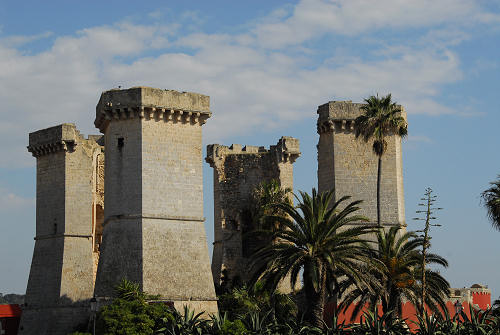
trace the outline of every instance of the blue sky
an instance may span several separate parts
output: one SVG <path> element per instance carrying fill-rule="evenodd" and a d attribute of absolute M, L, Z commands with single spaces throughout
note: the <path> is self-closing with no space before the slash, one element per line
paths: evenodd
<path fill-rule="evenodd" d="M 442 272 L 454 287 L 469 286 L 476 282 L 490 285 L 494 297 L 500 296 L 500 233 L 491 227 L 480 204 L 480 194 L 500 172 L 499 143 L 500 106 L 498 102 L 500 70 L 500 1 L 430 0 L 413 1 L 393 0 L 359 0 L 247 1 L 112 1 L 1 1 L 0 7 L 0 166 L 0 292 L 24 292 L 29 272 L 35 228 L 35 160 L 26 150 L 29 132 L 65 122 L 74 122 L 83 133 L 99 133 L 93 126 L 95 107 L 101 91 L 119 86 L 126 87 L 141 85 L 203 93 L 211 96 L 212 117 L 204 127 L 204 143 L 272 145 L 283 135 L 299 137 L 303 154 L 295 163 L 295 189 L 309 190 L 316 185 L 316 107 L 330 100 L 360 101 L 371 94 L 391 92 L 395 100 L 405 106 L 408 113 L 410 136 L 403 146 L 406 213 L 409 230 L 419 228 L 411 219 L 426 187 L 433 187 L 443 211 L 438 214 L 440 226 L 433 231 L 433 250 L 449 259 L 450 267 Z M 213 240 L 212 170 L 204 163 L 204 185 L 206 226 L 209 243 Z"/>

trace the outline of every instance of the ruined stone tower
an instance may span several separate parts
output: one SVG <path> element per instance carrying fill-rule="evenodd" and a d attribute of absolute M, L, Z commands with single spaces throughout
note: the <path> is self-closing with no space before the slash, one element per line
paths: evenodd
<path fill-rule="evenodd" d="M 250 227 L 244 216 L 253 191 L 262 181 L 278 180 L 282 188 L 293 188 L 293 163 L 300 155 L 298 139 L 290 137 L 282 137 L 276 145 L 271 146 L 268 150 L 263 147 L 233 145 L 229 147 L 216 144 L 208 145 L 206 161 L 214 168 L 214 244 L 212 262 L 212 270 L 214 281 L 218 287 L 224 281 L 245 281 L 249 279 L 250 273 L 248 266 L 249 248 L 246 244 L 243 237 L 245 233 L 250 231 L 255 227 Z"/>
<path fill-rule="evenodd" d="M 36 231 L 35 244 L 26 294 L 25 306 L 20 325 L 20 334 L 52 335 L 65 334 L 73 331 L 75 326 L 88 321 L 89 312 L 88 301 L 93 295 L 95 266 L 98 256 L 98 238 L 95 232 L 100 230 L 102 207 L 102 173 L 102 148 L 96 141 L 100 136 L 84 139 L 73 124 L 63 124 L 29 134 L 29 150 L 37 160 L 36 177 Z"/>
<path fill-rule="evenodd" d="M 318 115 L 317 130 L 320 136 L 318 144 L 318 186 L 319 192 L 333 189 L 335 199 L 348 195 L 352 196 L 351 200 L 363 200 L 360 213 L 368 217 L 371 223 L 376 224 L 377 218 L 376 200 L 377 176 L 377 157 L 372 150 L 372 143 L 366 143 L 355 138 L 354 131 L 354 120 L 363 112 L 359 109 L 363 104 L 346 101 L 332 101 L 318 107 Z M 381 222 L 383 226 L 400 225 L 405 226 L 404 198 L 403 187 L 401 137 L 393 135 L 387 138 L 387 151 L 383 156 L 381 187 Z M 403 109 L 403 115 L 406 119 L 406 114 Z"/>
<path fill-rule="evenodd" d="M 202 152 L 202 126 L 211 115 L 209 107 L 209 97 L 200 94 L 142 87 L 121 90 L 110 90 L 103 93 L 96 108 L 95 125 L 104 133 L 106 153 L 105 160 L 105 199 L 103 240 L 96 281 L 95 292 L 98 297 L 111 297 L 117 284 L 124 278 L 137 282 L 145 292 L 160 296 L 161 300 L 172 301 L 177 308 L 187 305 L 196 310 L 217 313 L 216 298 L 210 268 L 203 213 Z"/>

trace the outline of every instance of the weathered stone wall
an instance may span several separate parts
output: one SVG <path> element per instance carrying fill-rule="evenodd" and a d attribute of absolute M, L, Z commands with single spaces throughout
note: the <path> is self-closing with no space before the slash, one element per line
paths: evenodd
<path fill-rule="evenodd" d="M 283 188 L 293 188 L 293 163 L 300 154 L 298 140 L 290 137 L 282 137 L 276 145 L 266 149 L 262 147 L 234 145 L 230 147 L 216 144 L 208 145 L 206 161 L 214 168 L 214 245 L 212 261 L 212 272 L 215 284 L 220 286 L 223 280 L 238 281 L 245 281 L 249 279 L 250 273 L 248 269 L 248 256 L 245 251 L 249 247 L 244 240 L 244 234 L 252 230 L 244 216 L 254 189 L 264 181 L 278 180 Z"/>
<path fill-rule="evenodd" d="M 93 214 L 93 176 L 94 164 L 93 157 L 102 149 L 95 139 L 84 139 L 73 124 L 63 124 L 35 132 L 30 134 L 28 150 L 37 158 L 37 177 L 36 230 L 35 245 L 26 294 L 26 303 L 20 326 L 20 334 L 67 334 L 88 317 L 88 300 L 93 294 L 93 251 L 92 236 Z"/>
<path fill-rule="evenodd" d="M 206 312 L 215 313 L 217 309 L 215 293 L 210 271 L 207 242 L 204 230 L 202 180 L 201 127 L 210 116 L 209 97 L 198 94 L 141 87 L 124 90 L 111 90 L 103 93 L 96 109 L 96 125 L 105 135 L 106 160 L 105 165 L 105 199 L 103 240 L 97 275 L 95 293 L 101 297 L 111 297 L 116 284 L 123 278 L 138 282 L 143 290 L 151 294 L 159 295 L 161 299 L 174 302 L 176 308 L 180 301 L 195 301 L 206 307 Z"/>
<path fill-rule="evenodd" d="M 94 283 L 96 277 L 98 264 L 100 253 L 100 246 L 102 242 L 103 227 L 104 221 L 104 152 L 97 152 L 94 154 L 93 189 L 93 222 L 92 226 L 94 265 L 93 269 L 94 271 Z"/>
<path fill-rule="evenodd" d="M 320 192 L 333 189 L 335 198 L 339 198 L 347 195 L 352 196 L 351 200 L 363 200 L 360 213 L 368 217 L 371 223 L 376 223 L 377 219 L 376 197 L 377 185 L 377 171 L 378 157 L 372 152 L 372 142 L 367 143 L 354 137 L 354 119 L 362 113 L 360 109 L 362 104 L 347 101 L 339 102 L 333 101 L 318 107 L 318 132 L 320 136 L 318 144 L 318 188 Z M 387 150 L 382 159 L 381 202 L 381 220 L 383 225 L 405 225 L 404 201 L 402 167 L 401 140 L 399 136 L 393 135 L 387 138 L 388 145 Z M 406 117 L 404 110 L 402 115 Z"/>

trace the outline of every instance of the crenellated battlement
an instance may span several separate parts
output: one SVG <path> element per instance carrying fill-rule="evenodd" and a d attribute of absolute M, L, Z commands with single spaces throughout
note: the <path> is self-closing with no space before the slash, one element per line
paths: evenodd
<path fill-rule="evenodd" d="M 122 120 L 138 118 L 148 120 L 160 121 L 178 123 L 186 123 L 203 125 L 211 115 L 209 104 L 209 97 L 201 94 L 189 92 L 180 92 L 173 90 L 165 90 L 147 87 L 135 87 L 128 89 L 115 89 L 103 92 L 99 101 L 96 107 L 96 118 L 94 124 L 103 133 L 111 120 Z"/>
<path fill-rule="evenodd" d="M 215 160 L 224 158 L 225 156 L 230 155 L 268 154 L 273 153 L 277 155 L 278 161 L 283 162 L 291 161 L 292 163 L 301 155 L 300 151 L 299 140 L 292 137 L 285 136 L 281 137 L 276 145 L 271 145 L 268 150 L 263 146 L 252 146 L 248 145 L 244 146 L 240 144 L 233 144 L 230 146 L 215 144 L 211 144 L 207 146 L 207 153 L 206 162 L 213 166 Z"/>
<path fill-rule="evenodd" d="M 36 131 L 29 134 L 29 144 L 27 147 L 28 151 L 31 152 L 34 157 L 39 157 L 45 155 L 62 151 L 73 151 L 76 145 L 85 141 L 95 142 L 102 146 L 102 135 L 89 135 L 87 139 L 85 139 L 73 123 L 65 123 L 63 124 Z"/>
<path fill-rule="evenodd" d="M 278 161 L 283 162 L 289 162 L 294 163 L 297 158 L 301 155 L 300 151 L 299 140 L 295 138 L 291 137 L 285 136 L 281 137 L 276 146 L 271 146 L 270 151 L 275 153 L 278 157 Z"/>
<path fill-rule="evenodd" d="M 351 101 L 332 101 L 319 106 L 316 113 L 319 115 L 317 123 L 317 130 L 318 134 L 331 131 L 354 131 L 355 119 L 364 113 L 360 108 L 365 104 L 361 103 L 354 103 Z M 401 105 L 397 105 L 402 111 L 402 115 L 406 120 L 406 113 Z"/>
<path fill-rule="evenodd" d="M 228 280 L 246 280 L 251 277 L 248 268 L 250 254 L 257 242 L 248 240 L 245 236 L 245 232 L 254 230 L 253 222 L 248 221 L 247 213 L 255 190 L 262 182 L 277 181 L 282 189 L 293 189 L 293 164 L 300 155 L 299 139 L 283 136 L 276 144 L 266 148 L 262 146 L 243 146 L 239 144 L 228 146 L 213 144 L 207 146 L 207 153 L 206 160 L 214 170 L 214 243 L 212 269 L 214 281 L 218 287 Z"/>
<path fill-rule="evenodd" d="M 72 331 L 75 325 L 86 322 L 89 316 L 87 301 L 93 297 L 95 267 L 96 261 L 99 257 L 99 245 L 102 228 L 102 217 L 104 186 L 104 157 L 102 135 L 89 135 L 87 140 L 72 123 L 66 123 L 30 133 L 28 149 L 36 159 L 36 230 L 34 250 L 26 292 L 26 302 L 21 321 L 20 334 L 24 335 L 39 334 L 66 334 Z M 50 330 L 41 327 L 45 324 L 51 325 Z"/>
<path fill-rule="evenodd" d="M 377 182 L 378 170 L 377 158 L 373 153 L 372 144 L 356 139 L 355 133 L 356 127 L 355 120 L 364 113 L 362 107 L 367 105 L 350 101 L 330 101 L 317 107 L 318 118 L 317 123 L 317 131 L 320 135 L 317 148 L 318 152 L 318 192 L 333 190 L 336 199 L 346 195 L 364 201 L 359 213 L 369 218 L 371 222 L 375 222 L 377 217 Z M 405 226 L 401 138 L 396 135 L 388 135 L 386 139 L 387 143 L 387 148 L 383 158 L 383 168 L 381 172 L 380 191 L 382 202 L 380 208 L 382 225 L 387 226 L 399 225 Z M 406 114 L 402 106 L 397 106 L 402 110 L 401 114 L 406 120 Z"/>
<path fill-rule="evenodd" d="M 210 270 L 210 262 L 203 222 L 202 126 L 211 115 L 209 97 L 201 94 L 144 87 L 134 87 L 127 89 L 115 89 L 103 92 L 97 105 L 95 124 L 105 136 L 105 148 L 104 225 L 95 285 L 95 295 L 102 298 L 113 297 L 116 285 L 124 278 L 138 282 L 144 291 L 156 295 L 163 301 L 171 301 L 178 310 L 185 304 L 211 315 L 217 312 L 217 303 Z"/>
<path fill-rule="evenodd" d="M 61 151 L 66 151 L 73 148 L 76 143 L 77 139 L 82 138 L 82 137 L 74 124 L 68 123 L 63 124 L 33 132 L 29 134 L 29 144 L 27 148 L 29 152 L 31 152 L 34 157 L 38 157 L 44 155 Z"/>
<path fill-rule="evenodd" d="M 333 119 L 334 120 L 352 120 L 363 113 L 360 109 L 363 105 L 362 103 L 354 103 L 351 101 L 331 101 L 319 106 L 317 110 L 317 114 L 319 114 L 319 120 Z"/>

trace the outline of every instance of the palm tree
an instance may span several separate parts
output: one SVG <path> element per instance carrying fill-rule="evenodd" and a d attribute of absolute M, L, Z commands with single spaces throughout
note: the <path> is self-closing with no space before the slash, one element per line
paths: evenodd
<path fill-rule="evenodd" d="M 392 135 L 397 135 L 403 138 L 407 136 L 407 122 L 401 114 L 401 109 L 396 103 L 391 101 L 391 93 L 384 97 L 379 98 L 377 93 L 377 96 L 371 96 L 364 101 L 367 103 L 360 108 L 365 112 L 355 119 L 355 134 L 356 138 L 361 137 L 366 143 L 373 138 L 373 151 L 378 157 L 377 188 L 377 224 L 381 227 L 380 200 L 380 193 L 382 162 L 382 157 L 386 151 L 387 147 L 387 143 L 386 138 Z"/>
<path fill-rule="evenodd" d="M 499 323 L 500 321 L 500 296 L 498 299 L 494 300 L 491 307 L 492 311 L 493 314 L 497 316 L 498 319 L 499 317 Z"/>
<path fill-rule="evenodd" d="M 287 203 L 292 204 L 292 188 L 282 188 L 279 181 L 276 179 L 270 179 L 272 180 L 262 182 L 253 190 L 250 205 L 249 213 L 254 227 L 268 229 L 272 229 L 276 222 L 273 222 L 272 217 L 285 215 L 282 210 L 275 206 L 276 204 L 283 203 Z"/>
<path fill-rule="evenodd" d="M 344 197 L 332 204 L 333 191 L 318 194 L 314 188 L 311 195 L 300 191 L 301 199 L 297 198 L 299 204 L 295 207 L 286 201 L 273 206 L 284 212 L 286 216 L 273 216 L 272 219 L 280 223 L 273 231 L 262 231 L 257 234 L 271 234 L 274 242 L 258 250 L 253 256 L 253 267 L 254 271 L 253 282 L 262 281 L 267 288 L 274 291 L 281 280 L 288 277 L 292 288 L 295 288 L 300 273 L 302 272 L 303 288 L 306 298 L 305 319 L 313 325 L 322 327 L 322 319 L 327 289 L 327 285 L 330 281 L 334 273 L 340 271 L 352 278 L 362 281 L 361 275 L 357 270 L 359 263 L 366 260 L 362 248 L 363 237 L 365 233 L 373 232 L 372 228 L 365 225 L 353 227 L 349 225 L 355 222 L 365 222 L 369 219 L 353 213 L 358 212 L 361 201 L 356 201 L 343 205 L 350 197 Z"/>
<path fill-rule="evenodd" d="M 276 216 L 284 216 L 285 214 L 274 205 L 285 202 L 292 205 L 292 192 L 291 188 L 282 188 L 278 179 L 272 179 L 267 181 L 263 181 L 254 188 L 247 202 L 247 207 L 241 212 L 242 226 L 242 248 L 244 258 L 250 258 L 253 253 L 261 247 L 272 243 L 272 234 L 255 234 L 254 231 L 267 230 L 272 231 L 279 223 L 273 218 Z M 241 279 L 237 277 L 230 279 L 226 275 L 221 285 L 221 290 L 228 291 L 233 287 L 237 287 L 241 286 Z M 243 278 L 248 278 L 252 275 L 247 275 Z M 284 288 L 285 292 L 288 289 Z"/>
<path fill-rule="evenodd" d="M 418 308 L 421 302 L 420 298 L 422 271 L 422 255 L 420 251 L 424 240 L 413 232 L 401 232 L 399 227 L 392 227 L 388 230 L 379 229 L 376 235 L 377 245 L 370 249 L 370 258 L 372 266 L 370 271 L 374 271 L 374 277 L 378 280 L 371 285 L 380 285 L 371 290 L 374 294 L 363 288 L 358 288 L 349 293 L 341 305 L 344 307 L 358 299 L 357 312 L 368 302 L 372 306 L 381 302 L 384 313 L 395 311 L 401 316 L 403 299 L 407 300 Z M 449 293 L 449 283 L 436 270 L 425 269 L 426 287 L 425 304 L 434 312 L 438 312 L 446 310 L 445 300 Z M 432 253 L 426 253 L 426 264 L 434 264 L 447 267 L 449 263 L 442 257 Z"/>
<path fill-rule="evenodd" d="M 500 230 L 500 174 L 497 180 L 490 183 L 491 187 L 483 192 L 482 192 L 481 196 L 483 203 L 487 210 L 487 214 L 494 228 Z"/>

